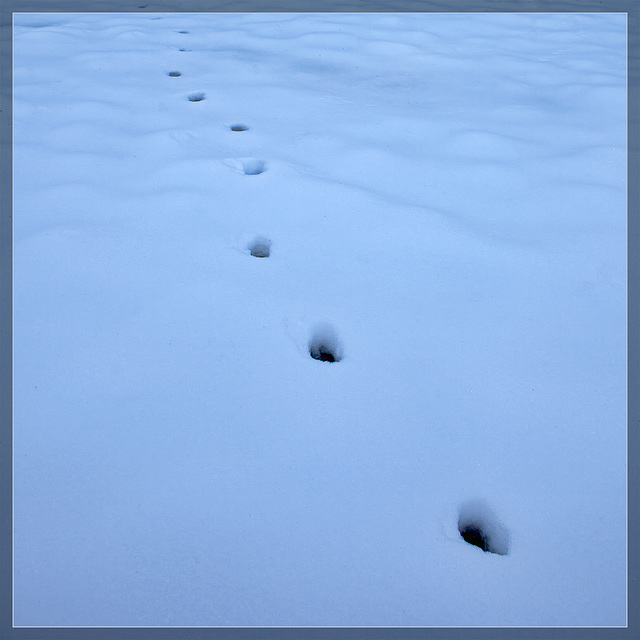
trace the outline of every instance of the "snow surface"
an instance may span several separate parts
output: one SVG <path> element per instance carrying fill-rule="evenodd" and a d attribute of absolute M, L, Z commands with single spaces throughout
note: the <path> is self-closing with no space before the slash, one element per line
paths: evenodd
<path fill-rule="evenodd" d="M 16 14 L 14 32 L 15 625 L 340 625 L 345 626 L 622 625 L 626 623 L 626 27 L 624 14 Z M 506 553 L 487 553 L 461 539 L 457 518 L 480 518 Z M 339 352 L 340 362 L 319 362 L 308 353 L 314 339 Z M 267 243 L 269 257 L 251 256 L 255 242 Z"/>

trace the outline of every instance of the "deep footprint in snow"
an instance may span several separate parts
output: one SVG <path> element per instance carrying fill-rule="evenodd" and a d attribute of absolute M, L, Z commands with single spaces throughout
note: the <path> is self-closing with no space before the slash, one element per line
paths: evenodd
<path fill-rule="evenodd" d="M 462 538 L 468 543 L 478 547 L 486 552 L 502 555 L 508 555 L 510 543 L 510 533 L 485 502 L 481 500 L 471 500 L 464 503 L 459 509 L 458 530 Z"/>
<path fill-rule="evenodd" d="M 166 74 L 170 77 L 179 77 L 182 75 L 181 72 L 177 71 L 171 71 Z"/>
<path fill-rule="evenodd" d="M 197 102 L 205 100 L 205 94 L 201 92 L 197 93 L 194 93 L 188 96 L 188 100 L 192 102 Z"/>
<path fill-rule="evenodd" d="M 190 32 L 186 30 L 180 30 L 178 31 L 177 32 L 177 33 L 182 34 L 187 34 Z"/>
<path fill-rule="evenodd" d="M 309 343 L 309 353 L 312 358 L 320 361 L 333 363 L 338 362 L 343 358 L 343 352 L 341 344 L 336 332 L 330 325 L 326 324 L 316 325 L 313 331 Z"/>
<path fill-rule="evenodd" d="M 468 525 L 460 531 L 462 538 L 467 542 L 482 549 L 484 552 L 488 551 L 487 538 L 482 530 L 472 525 Z"/>
<path fill-rule="evenodd" d="M 230 127 L 231 131 L 238 132 L 244 131 L 248 130 L 248 126 L 247 126 L 243 124 L 235 124 Z"/>
<path fill-rule="evenodd" d="M 271 248 L 271 241 L 267 238 L 260 236 L 255 239 L 249 246 L 250 254 L 251 256 L 261 258 L 265 258 L 270 256 Z"/>

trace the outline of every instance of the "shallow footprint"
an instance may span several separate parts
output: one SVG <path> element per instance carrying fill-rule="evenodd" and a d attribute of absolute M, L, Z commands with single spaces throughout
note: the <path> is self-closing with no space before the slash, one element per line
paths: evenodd
<path fill-rule="evenodd" d="M 271 241 L 267 238 L 263 236 L 259 236 L 252 241 L 249 246 L 250 254 L 251 256 L 261 258 L 265 258 L 270 256 L 271 248 Z"/>
<path fill-rule="evenodd" d="M 267 168 L 267 163 L 263 160 L 255 158 L 228 158 L 223 160 L 222 159 L 223 164 L 238 173 L 246 175 L 258 175 L 265 172 Z"/>
<path fill-rule="evenodd" d="M 245 175 L 258 175 L 262 173 L 266 170 L 266 165 L 265 161 L 253 158 L 249 158 L 242 161 Z"/>
<path fill-rule="evenodd" d="M 199 93 L 193 93 L 188 96 L 188 100 L 192 102 L 197 102 L 202 101 L 206 99 L 205 93 L 201 92 L 197 92 Z"/>

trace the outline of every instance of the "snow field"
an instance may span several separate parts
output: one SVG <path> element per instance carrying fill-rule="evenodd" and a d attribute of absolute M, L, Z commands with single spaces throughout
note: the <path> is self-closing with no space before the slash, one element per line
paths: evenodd
<path fill-rule="evenodd" d="M 24 14 L 15 20 L 15 559 L 16 625 L 404 625 L 619 625 L 625 623 L 625 52 L 623 15 L 166 14 Z M 462 540 L 458 526 L 468 518 L 482 521 L 504 554 L 484 552 Z M 321 342 L 340 362 L 320 362 L 309 354 Z"/>

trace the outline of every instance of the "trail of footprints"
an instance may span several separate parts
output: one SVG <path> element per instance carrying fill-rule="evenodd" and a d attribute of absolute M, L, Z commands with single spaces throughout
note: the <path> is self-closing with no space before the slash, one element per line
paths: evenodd
<path fill-rule="evenodd" d="M 335 331 L 329 327 L 323 327 L 314 331 L 310 338 L 308 346 L 310 358 L 323 362 L 336 363 L 342 359 L 342 347 Z M 262 236 L 257 236 L 247 248 L 252 257 L 261 258 L 268 258 L 271 254 L 271 240 Z M 266 161 L 253 158 L 245 158 L 240 160 L 245 175 L 258 175 L 266 171 Z M 186 96 L 189 102 L 200 102 L 206 100 L 206 94 L 202 92 L 195 92 Z M 230 126 L 230 130 L 234 132 L 244 132 L 250 129 L 245 123 L 237 123 Z M 166 71 L 167 76 L 171 78 L 182 78 L 182 72 L 178 70 Z M 178 34 L 188 34 L 188 30 L 177 30 Z M 191 50 L 180 47 L 179 51 L 183 52 Z"/>
<path fill-rule="evenodd" d="M 484 501 L 472 500 L 461 504 L 458 511 L 458 531 L 462 539 L 469 544 L 477 547 L 484 552 L 500 555 L 508 555 L 510 545 L 510 535 L 508 530 Z M 311 333 L 308 345 L 309 356 L 315 360 L 328 363 L 337 363 L 343 359 L 343 350 L 341 342 L 335 330 L 330 325 L 318 325 Z M 271 257 L 271 240 L 263 236 L 257 236 L 247 247 L 250 256 L 262 259 Z M 246 158 L 241 160 L 245 175 L 258 175 L 266 171 L 266 162 L 252 158 Z M 206 99 L 205 92 L 193 92 L 186 97 L 191 102 L 200 102 Z M 232 132 L 244 132 L 250 129 L 246 124 L 239 123 L 229 126 Z M 172 78 L 182 77 L 181 71 L 173 70 L 165 74 Z M 188 30 L 178 30 L 178 34 L 188 34 Z M 187 52 L 192 50 L 182 47 L 179 52 Z"/>

